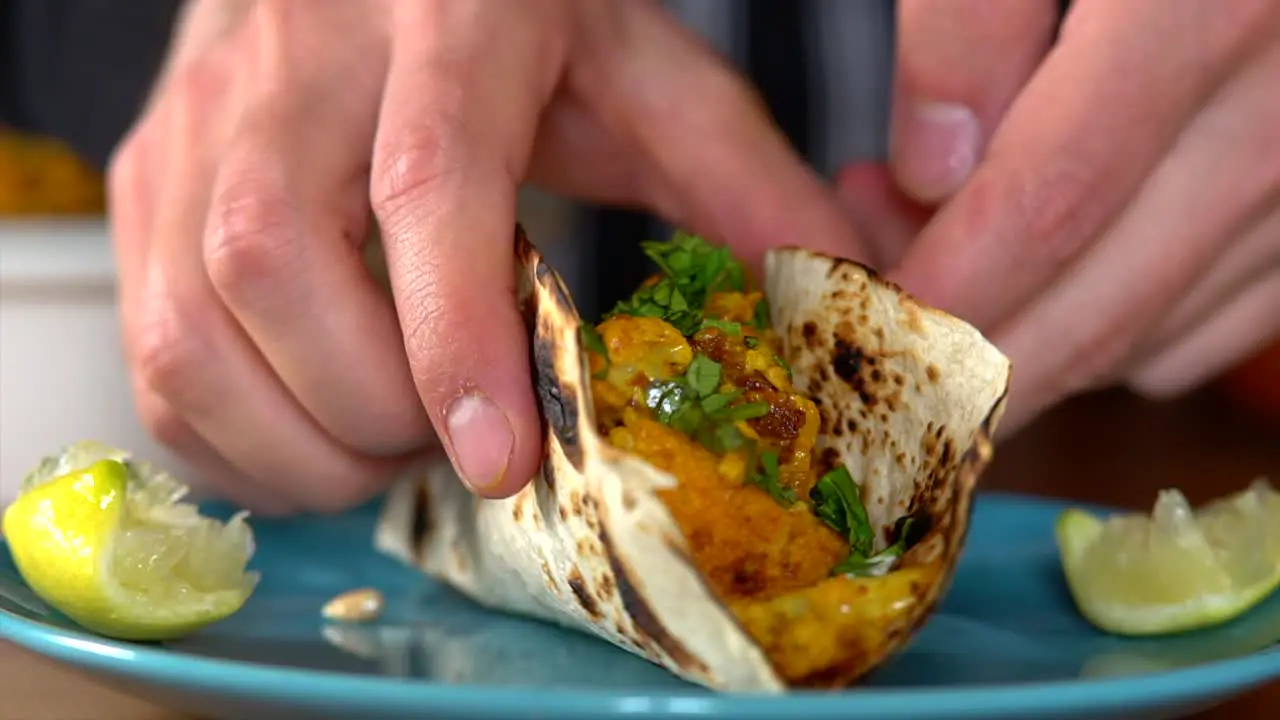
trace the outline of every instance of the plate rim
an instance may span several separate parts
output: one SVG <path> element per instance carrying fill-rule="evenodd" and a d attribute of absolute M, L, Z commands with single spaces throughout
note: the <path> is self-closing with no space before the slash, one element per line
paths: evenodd
<path fill-rule="evenodd" d="M 1205 662 L 1186 667 L 1114 677 L 947 686 L 852 687 L 840 692 L 801 690 L 778 695 L 714 692 L 695 687 L 669 692 L 583 689 L 556 687 L 508 687 L 444 682 L 279 666 L 190 654 L 173 650 L 112 640 L 83 631 L 53 626 L 0 608 L 0 638 L 60 663 L 148 683 L 170 685 L 296 705 L 320 703 L 334 707 L 434 708 L 438 711 L 496 715 L 533 706 L 562 718 L 591 717 L 603 714 L 654 715 L 722 715 L 740 718 L 774 717 L 779 711 L 802 712 L 811 718 L 848 717 L 851 711 L 877 717 L 908 717 L 943 712 L 955 717 L 976 717 L 1032 711 L 1050 706 L 1061 712 L 1083 712 L 1117 706 L 1140 707 L 1143 699 L 1161 705 L 1188 703 L 1243 692 L 1280 678 L 1280 643 L 1242 656 Z M 1108 513 L 1127 510 L 1121 507 L 1109 507 L 1058 498 L 1002 492 L 981 492 L 979 502 L 1006 506 L 1077 507 Z"/>

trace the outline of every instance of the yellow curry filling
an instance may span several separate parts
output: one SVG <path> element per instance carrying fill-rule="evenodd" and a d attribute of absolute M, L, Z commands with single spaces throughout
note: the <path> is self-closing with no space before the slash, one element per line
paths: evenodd
<path fill-rule="evenodd" d="M 659 495 L 686 536 L 692 560 L 785 679 L 795 684 L 834 685 L 851 681 L 877 662 L 890 638 L 906 630 L 928 577 L 926 568 L 890 569 L 923 528 L 911 517 L 898 524 L 888 549 L 873 553 L 874 538 L 858 488 L 847 470 L 817 456 L 820 416 L 814 401 L 795 388 L 762 293 L 748 287 L 742 266 L 727 252 L 690 235 L 678 234 L 668 243 L 645 243 L 645 251 L 662 270 L 595 326 L 583 325 L 582 336 L 589 357 L 598 430 L 614 446 L 633 453 L 677 478 L 678 486 Z"/>

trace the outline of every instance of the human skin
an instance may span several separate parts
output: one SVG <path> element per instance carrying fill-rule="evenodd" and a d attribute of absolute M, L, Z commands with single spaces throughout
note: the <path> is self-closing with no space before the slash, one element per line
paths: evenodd
<path fill-rule="evenodd" d="M 1280 2 L 1270 0 L 1160 2 L 1091 0 L 1074 1 L 1054 44 L 1057 3 L 1047 0 L 902 0 L 899 4 L 899 38 L 890 165 L 850 165 L 839 180 L 842 196 L 892 278 L 928 300 L 979 325 L 1014 360 L 1014 392 L 1002 430 L 1014 431 L 1065 396 L 1121 382 L 1149 397 L 1170 397 L 1200 385 L 1280 336 L 1280 54 Z"/>
<path fill-rule="evenodd" d="M 1275 208 L 1280 177 L 1280 97 L 1266 83 L 1280 72 L 1280 4 L 1274 0 L 1078 2 L 1051 52 L 1052 3 L 1035 0 L 903 0 L 892 165 L 852 167 L 830 188 L 793 154 L 744 79 L 657 5 L 643 0 L 528 0 L 520 3 L 315 0 L 194 0 L 186 9 L 169 59 L 146 110 L 111 160 L 109 190 L 126 352 L 140 415 L 151 432 L 187 460 L 212 489 L 260 512 L 336 511 L 375 495 L 407 463 L 443 449 L 475 493 L 506 496 L 528 481 L 539 461 L 541 441 L 520 318 L 514 306 L 511 240 L 517 187 L 526 180 L 580 199 L 650 209 L 675 224 L 728 244 L 750 263 L 772 244 L 791 243 L 875 263 L 909 290 L 981 326 L 1014 358 L 1016 379 L 1005 428 L 1016 428 L 1053 403 L 1086 387 L 1123 378 L 1155 395 L 1181 390 L 1251 349 L 1276 330 L 1280 223 Z M 380 225 L 391 281 L 390 300 L 364 272 L 359 251 L 372 218 Z M 913 106 L 943 129 L 910 122 Z"/>

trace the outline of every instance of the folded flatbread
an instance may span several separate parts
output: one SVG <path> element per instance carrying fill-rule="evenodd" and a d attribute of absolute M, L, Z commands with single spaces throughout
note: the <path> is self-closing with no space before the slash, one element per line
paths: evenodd
<path fill-rule="evenodd" d="M 992 435 L 1002 412 L 1010 377 L 1010 362 L 972 326 L 918 302 L 859 263 L 792 248 L 770 250 L 764 261 L 763 293 L 749 287 L 727 252 L 685 235 L 647 248 L 664 270 L 599 326 L 583 325 L 561 280 L 517 228 L 518 297 L 530 331 L 531 362 L 546 428 L 544 462 L 533 482 L 511 498 L 489 501 L 469 494 L 446 461 L 416 471 L 388 494 L 374 542 L 382 549 L 493 609 L 554 622 L 600 637 L 700 685 L 723 691 L 781 692 L 790 687 L 840 687 L 854 682 L 906 644 L 946 591 L 966 535 L 975 483 L 992 457 Z"/>

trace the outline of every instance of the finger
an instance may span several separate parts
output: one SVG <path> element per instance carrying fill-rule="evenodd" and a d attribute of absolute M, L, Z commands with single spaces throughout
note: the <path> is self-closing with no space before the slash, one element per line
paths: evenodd
<path fill-rule="evenodd" d="M 853 164 L 840 171 L 836 179 L 836 189 L 840 200 L 859 233 L 873 250 L 872 258 L 876 267 L 889 269 L 897 266 L 909 246 L 933 214 L 933 209 L 925 206 L 908 196 L 899 189 L 885 164 L 867 162 Z"/>
<path fill-rule="evenodd" d="M 145 277 L 154 215 L 153 196 L 158 163 L 145 138 L 154 137 L 155 118 L 147 117 L 118 147 L 110 160 L 107 173 L 108 217 L 116 275 L 117 308 L 124 337 L 132 335 L 131 325 L 140 313 L 139 292 Z M 131 364 L 134 358 L 127 356 L 132 346 L 125 342 L 126 361 Z"/>
<path fill-rule="evenodd" d="M 1129 385 L 1144 396 L 1155 398 L 1173 397 L 1188 391 L 1216 377 L 1241 360 L 1249 357 L 1280 338 L 1280 271 L 1276 271 L 1243 290 L 1217 313 L 1159 355 L 1137 368 L 1129 377 Z"/>
<path fill-rule="evenodd" d="M 1011 357 L 1020 375 L 1006 414 L 1012 428 L 1058 399 L 1116 378 L 1155 322 L 1169 311 L 1185 288 L 1192 287 L 1203 271 L 1231 251 L 1234 242 L 1272 212 L 1280 185 L 1280 165 L 1267 159 L 1276 153 L 1275 128 L 1280 127 L 1280 106 L 1268 90 L 1278 66 L 1269 62 L 1254 64 L 1235 79 L 1185 131 L 1183 140 L 1159 167 L 1100 243 L 1013 319 L 996 329 L 993 337 Z"/>
<path fill-rule="evenodd" d="M 1174 4 L 1090 2 L 1077 2 L 1053 51 L 1014 103 L 991 144 L 983 164 L 913 246 L 895 277 L 908 290 L 983 327 L 994 326 L 1046 286 L 1111 224 L 1173 144 L 1194 112 L 1213 92 L 1260 33 L 1257 23 L 1270 22 L 1273 4 L 1255 3 L 1234 5 L 1238 12 L 1224 13 L 1218 3 L 1194 0 Z"/>
<path fill-rule="evenodd" d="M 152 200 L 157 172 L 155 153 L 150 151 L 158 122 L 150 113 L 113 154 L 108 171 L 109 208 L 117 277 L 118 306 L 126 337 L 142 313 L 140 289 L 145 279 L 154 204 Z M 256 489 L 214 451 L 169 404 L 135 378 L 132 384 L 136 413 L 145 429 L 160 442 L 187 460 L 200 476 L 192 484 L 209 488 L 259 514 L 280 514 L 292 509 L 288 502 L 265 489 Z M 127 353 L 133 344 L 125 343 Z"/>
<path fill-rule="evenodd" d="M 660 7 L 651 3 L 584 3 L 582 41 L 575 46 L 569 82 L 617 136 L 633 144 L 652 167 L 659 186 L 649 188 L 649 204 L 675 208 L 674 223 L 733 246 L 737 253 L 752 264 L 770 247 L 792 243 L 835 254 L 866 259 L 869 252 L 851 226 L 833 192 L 797 157 L 745 80 Z"/>
<path fill-rule="evenodd" d="M 938 202 L 954 193 L 977 165 L 987 141 L 1014 98 L 1050 48 L 1058 23 L 1057 0 L 902 0 L 898 3 L 895 78 L 890 154 L 895 175 L 902 188 L 918 200 Z"/>
<path fill-rule="evenodd" d="M 205 260 L 214 289 L 300 405 L 335 439 L 362 454 L 392 457 L 422 446 L 431 438 L 430 424 L 414 389 L 394 308 L 364 267 L 360 251 L 368 226 L 367 164 L 372 150 L 378 94 L 374 80 L 385 72 L 375 53 L 351 37 L 341 14 L 307 12 L 291 3 L 265 4 L 259 11 L 258 62 L 242 64 L 251 100 L 220 163 L 204 236 Z M 344 87 L 344 102 L 332 102 L 331 87 Z M 312 44 L 330 45 L 336 49 L 315 55 Z M 352 49 L 363 50 L 362 62 L 350 56 Z M 309 38 L 306 46 L 291 40 L 295 37 Z"/>
<path fill-rule="evenodd" d="M 474 491 L 489 496 L 507 496 L 531 479 L 541 460 L 541 428 L 532 393 L 525 328 L 515 302 L 513 235 L 517 186 L 524 172 L 539 116 L 554 86 L 563 51 L 543 13 L 550 5 L 531 3 L 406 3 L 394 5 L 396 27 L 408 29 L 395 41 L 376 140 L 371 195 L 382 233 L 393 291 L 417 391 L 460 476 Z"/>
<path fill-rule="evenodd" d="M 211 148 L 218 147 L 225 129 L 209 121 L 208 97 L 222 97 L 202 82 L 176 82 L 173 119 L 166 132 L 165 200 L 158 204 L 140 314 L 134 333 L 137 379 L 161 397 L 213 448 L 252 482 L 282 494 L 301 507 L 323 511 L 342 509 L 374 494 L 395 467 L 358 458 L 327 436 L 293 399 L 220 302 L 204 270 L 200 241 L 206 216 L 215 159 Z"/>
<path fill-rule="evenodd" d="M 1280 210 L 1273 213 L 1242 238 L 1232 243 L 1228 252 L 1209 268 L 1197 285 L 1177 301 L 1176 306 L 1146 337 L 1138 354 L 1140 364 L 1145 362 L 1204 322 L 1244 288 L 1251 286 L 1280 267 Z"/>
<path fill-rule="evenodd" d="M 259 515 L 274 516 L 293 512 L 299 509 L 286 498 L 266 487 L 254 483 L 219 455 L 167 402 L 148 387 L 134 383 L 134 394 L 137 413 L 150 434 L 181 457 L 194 469 L 196 477 L 190 479 L 192 486 L 209 491 Z"/>
<path fill-rule="evenodd" d="M 645 208 L 669 219 L 679 214 L 677 204 L 662 189 L 655 170 L 635 145 L 611 131 L 591 108 L 572 95 L 563 95 L 552 100 L 540 121 L 538 137 L 529 160 L 528 180 L 567 196 L 590 202 L 613 206 Z"/>

